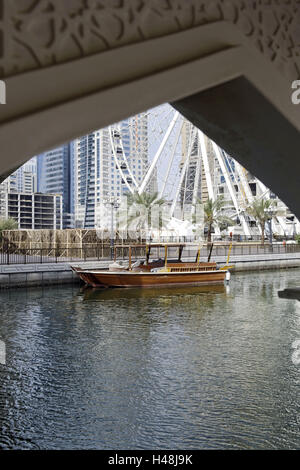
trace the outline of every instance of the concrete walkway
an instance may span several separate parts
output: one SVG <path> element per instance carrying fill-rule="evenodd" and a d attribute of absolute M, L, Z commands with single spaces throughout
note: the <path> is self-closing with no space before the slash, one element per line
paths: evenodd
<path fill-rule="evenodd" d="M 78 276 L 71 270 L 69 261 L 65 263 L 33 264 L 19 265 L 4 265 L 0 266 L 0 288 L 10 288 L 51 285 L 67 283 L 79 283 Z M 291 268 L 300 267 L 300 253 L 286 253 L 282 254 L 241 255 L 231 256 L 229 265 L 235 264 L 233 272 L 274 269 Z M 111 262 L 110 260 L 103 260 L 101 261 L 91 261 L 71 262 L 72 265 L 81 267 L 85 269 L 106 269 Z M 213 259 L 220 265 L 224 265 L 225 261 L 224 256 L 218 256 Z M 183 261 L 188 261 L 192 259 L 184 258 Z"/>

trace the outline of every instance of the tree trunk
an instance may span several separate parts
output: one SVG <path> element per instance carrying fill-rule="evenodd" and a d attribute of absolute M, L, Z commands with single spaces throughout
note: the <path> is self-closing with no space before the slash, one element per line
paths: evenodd
<path fill-rule="evenodd" d="M 210 245 L 211 242 L 211 236 L 212 226 L 213 225 L 209 224 L 208 229 L 207 240 Z"/>
<path fill-rule="evenodd" d="M 262 223 L 261 226 L 261 232 L 262 230 L 261 239 L 262 245 L 264 245 L 265 239 L 265 223 Z"/>

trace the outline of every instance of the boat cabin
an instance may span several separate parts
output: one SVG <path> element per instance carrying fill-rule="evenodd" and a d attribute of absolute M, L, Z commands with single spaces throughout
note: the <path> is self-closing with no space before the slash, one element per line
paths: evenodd
<path fill-rule="evenodd" d="M 157 244 L 148 244 L 124 245 L 115 245 L 114 256 L 114 265 L 112 266 L 112 270 L 116 270 L 117 257 L 120 250 L 128 252 L 128 267 L 122 269 L 135 272 L 142 271 L 154 272 L 163 270 L 166 272 L 185 272 L 215 270 L 217 266 L 215 262 L 200 262 L 200 245 L 179 243 Z M 194 262 L 188 261 L 182 261 L 183 253 L 185 247 L 192 248 L 196 248 L 196 256 Z M 151 260 L 151 256 L 156 251 L 157 256 Z M 170 248 L 172 251 L 172 258 L 169 259 Z M 133 258 L 138 259 L 133 264 Z M 142 258 L 142 252 L 144 257 L 144 261 Z M 174 250 L 176 254 L 174 259 Z"/>

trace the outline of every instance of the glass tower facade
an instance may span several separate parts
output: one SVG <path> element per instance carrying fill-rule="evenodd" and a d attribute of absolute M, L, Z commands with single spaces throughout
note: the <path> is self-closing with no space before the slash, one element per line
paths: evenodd
<path fill-rule="evenodd" d="M 99 226 L 99 220 L 101 212 L 101 205 L 111 198 L 119 199 L 129 191 L 116 165 L 111 144 L 109 127 L 74 140 L 74 164 L 75 226 L 83 228 L 94 228 Z M 141 184 L 148 168 L 148 118 L 146 112 L 120 122 L 120 129 L 124 151 L 128 164 L 137 184 Z M 153 177 L 147 191 L 157 190 L 157 183 Z"/>
<path fill-rule="evenodd" d="M 69 143 L 42 154 L 37 157 L 37 191 L 40 193 L 44 193 L 61 194 L 63 207 L 64 220 L 63 224 L 64 228 L 72 228 L 73 224 L 73 219 L 72 215 L 74 207 L 74 196 L 73 173 L 73 143 Z"/>

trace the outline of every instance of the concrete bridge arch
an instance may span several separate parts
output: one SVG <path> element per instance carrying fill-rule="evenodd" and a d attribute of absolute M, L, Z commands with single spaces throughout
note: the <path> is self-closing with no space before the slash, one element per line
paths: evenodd
<path fill-rule="evenodd" d="M 248 0 L 1 0 L 0 5 L 0 79 L 6 81 L 7 105 L 0 105 L 0 141 L 1 145 L 0 174 L 2 180 L 30 157 L 86 133 L 167 101 L 171 103 L 196 125 L 276 192 L 299 217 L 298 193 L 300 168 L 298 153 L 300 146 L 300 107 L 291 102 L 292 82 L 300 78 L 300 3 L 296 0 Z"/>

